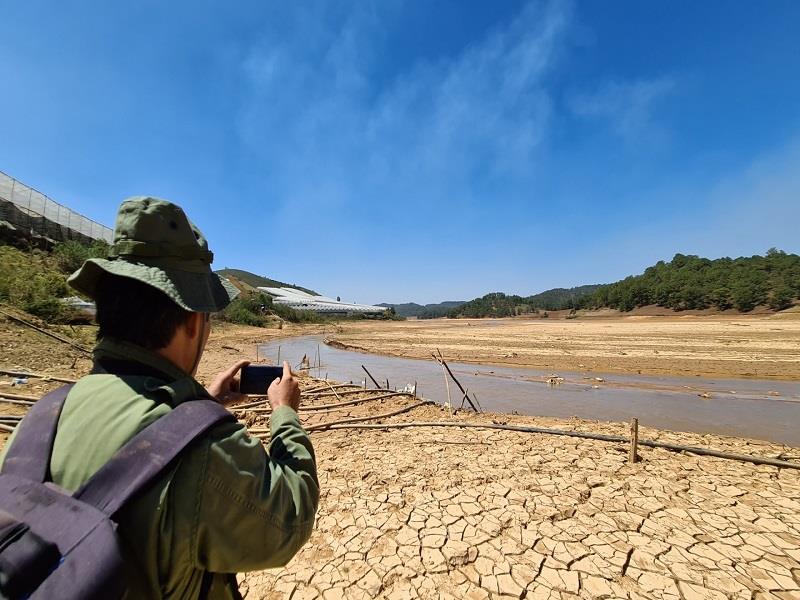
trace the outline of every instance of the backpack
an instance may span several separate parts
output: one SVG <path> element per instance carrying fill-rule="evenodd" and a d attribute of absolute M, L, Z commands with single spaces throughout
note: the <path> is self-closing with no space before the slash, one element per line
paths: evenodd
<path fill-rule="evenodd" d="M 0 598 L 63 599 L 109 599 L 122 597 L 128 589 L 115 517 L 129 501 L 157 480 L 189 444 L 217 423 L 236 420 L 232 414 L 212 400 L 200 399 L 182 403 L 134 436 L 76 492 L 70 494 L 49 481 L 49 465 L 58 422 L 63 405 L 71 386 L 65 386 L 40 399 L 20 424 L 16 436 L 8 450 L 0 475 Z"/>

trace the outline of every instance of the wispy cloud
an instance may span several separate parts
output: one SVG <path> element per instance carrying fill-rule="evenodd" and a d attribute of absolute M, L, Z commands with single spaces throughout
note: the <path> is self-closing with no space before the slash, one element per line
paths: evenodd
<path fill-rule="evenodd" d="M 656 105 L 676 89 L 676 81 L 671 77 L 664 76 L 654 79 L 623 82 L 609 82 L 604 84 L 595 92 L 574 95 L 569 102 L 571 110 L 579 117 L 606 119 L 614 131 L 626 141 L 630 143 L 637 143 L 644 140 L 664 139 L 666 132 L 658 123 L 654 116 Z"/>
<path fill-rule="evenodd" d="M 418 63 L 382 81 L 380 87 L 372 83 L 373 71 L 382 58 L 381 17 L 373 12 L 381 9 L 359 5 L 347 14 L 334 14 L 323 3 L 318 13 L 293 20 L 294 31 L 276 40 L 274 35 L 252 49 L 243 66 L 251 88 L 239 128 L 249 148 L 262 159 L 270 185 L 280 199 L 290 205 L 312 202 L 317 207 L 337 208 L 343 205 L 371 212 L 382 203 L 402 202 L 405 209 L 424 207 L 433 210 L 438 199 L 468 203 L 480 200 L 481 190 L 498 178 L 528 177 L 534 169 L 535 154 L 547 131 L 552 105 L 543 83 L 569 16 L 568 4 L 530 4 L 511 22 L 447 60 Z"/>

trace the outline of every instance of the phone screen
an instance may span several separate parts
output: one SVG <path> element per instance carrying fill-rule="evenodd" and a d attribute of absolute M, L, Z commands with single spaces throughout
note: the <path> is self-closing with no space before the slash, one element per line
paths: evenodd
<path fill-rule="evenodd" d="M 266 395 L 269 386 L 275 378 L 280 378 L 283 374 L 283 367 L 262 365 L 249 365 L 244 367 L 241 372 L 240 387 L 240 392 L 246 394 L 255 394 Z"/>

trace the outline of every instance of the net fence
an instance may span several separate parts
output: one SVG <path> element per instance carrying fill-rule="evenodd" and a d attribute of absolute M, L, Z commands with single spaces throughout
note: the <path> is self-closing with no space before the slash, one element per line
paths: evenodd
<path fill-rule="evenodd" d="M 54 201 L 43 194 L 0 171 L 0 225 L 11 233 L 15 233 L 21 237 L 38 237 L 54 242 L 74 240 L 86 243 L 95 240 L 104 240 L 110 244 L 113 240 L 113 230 L 82 215 Z"/>

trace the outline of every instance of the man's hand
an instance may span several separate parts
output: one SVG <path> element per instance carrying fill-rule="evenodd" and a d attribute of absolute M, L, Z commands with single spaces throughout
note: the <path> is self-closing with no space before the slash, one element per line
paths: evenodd
<path fill-rule="evenodd" d="M 237 402 L 248 399 L 246 395 L 239 392 L 239 388 L 240 378 L 238 374 L 243 367 L 249 365 L 250 361 L 244 360 L 236 363 L 225 371 L 216 375 L 212 383 L 207 387 L 207 391 L 223 406 L 229 406 Z"/>
<path fill-rule="evenodd" d="M 280 406 L 289 406 L 296 411 L 299 407 L 300 403 L 300 390 L 298 382 L 294 377 L 288 362 L 284 360 L 283 367 L 283 375 L 272 382 L 268 390 L 268 397 L 270 405 L 274 410 Z"/>

